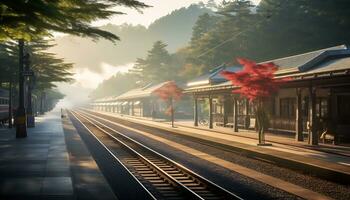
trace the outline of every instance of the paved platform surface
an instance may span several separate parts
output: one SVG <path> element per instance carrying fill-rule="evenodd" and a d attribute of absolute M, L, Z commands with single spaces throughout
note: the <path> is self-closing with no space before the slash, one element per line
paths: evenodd
<path fill-rule="evenodd" d="M 342 154 L 337 154 L 326 152 L 310 146 L 306 146 L 304 143 L 295 145 L 294 139 L 282 138 L 281 141 L 273 142 L 273 139 L 279 139 L 275 136 L 266 138 L 274 145 L 271 146 L 257 147 L 257 140 L 252 133 L 246 132 L 241 132 L 235 135 L 233 131 L 227 130 L 222 132 L 217 130 L 215 131 L 203 128 L 197 128 L 191 127 L 187 124 L 176 122 L 176 128 L 171 128 L 167 122 L 157 121 L 152 121 L 148 119 L 137 118 L 119 114 L 99 111 L 100 113 L 116 117 L 152 127 L 159 128 L 179 134 L 185 135 L 211 141 L 233 147 L 243 149 L 261 154 L 270 155 L 278 158 L 309 165 L 315 167 L 342 173 L 350 176 L 350 156 L 346 156 L 350 151 L 347 147 L 342 147 Z M 287 145 L 289 140 L 292 145 Z M 339 152 L 339 147 L 335 149 Z M 326 147 L 332 150 L 332 147 Z"/>
<path fill-rule="evenodd" d="M 36 118 L 36 127 L 28 129 L 28 138 L 15 139 L 15 129 L 0 128 L 0 199 L 63 199 L 86 199 L 79 196 L 80 192 L 76 189 L 77 187 L 90 188 L 90 184 L 82 185 L 78 185 L 75 179 L 77 173 L 83 170 L 71 170 L 75 165 L 70 161 L 72 156 L 67 149 L 59 111 L 55 110 L 43 116 Z"/>
<path fill-rule="evenodd" d="M 346 156 L 350 157 L 350 146 L 338 145 L 319 143 L 319 145 L 309 145 L 306 140 L 307 138 L 302 141 L 296 141 L 293 134 L 274 134 L 269 132 L 265 134 L 267 142 L 271 142 L 277 144 L 282 144 L 304 148 L 338 155 Z M 223 133 L 255 140 L 255 141 L 259 139 L 257 133 L 251 130 L 240 129 L 239 132 L 234 132 L 231 128 L 219 126 L 214 126 L 214 129 L 209 129 L 208 126 L 202 125 L 195 127 L 192 120 L 183 120 L 176 122 L 177 125 L 191 128 L 195 128 L 201 130 Z"/>

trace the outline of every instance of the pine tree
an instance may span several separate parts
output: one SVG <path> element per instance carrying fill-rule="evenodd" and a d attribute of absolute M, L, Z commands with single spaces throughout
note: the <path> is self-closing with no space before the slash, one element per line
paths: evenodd
<path fill-rule="evenodd" d="M 193 46 L 197 44 L 195 43 L 205 34 L 214 29 L 216 24 L 218 20 L 218 17 L 211 15 L 208 14 L 208 13 L 202 14 L 204 15 L 199 16 L 193 28 L 193 30 L 190 44 Z"/>
<path fill-rule="evenodd" d="M 0 17 L 0 40 L 15 39 L 21 39 L 30 40 L 39 36 L 47 35 L 51 33 L 50 31 L 62 32 L 80 36 L 88 36 L 96 39 L 102 37 L 111 40 L 115 40 L 119 38 L 111 33 L 92 26 L 91 22 L 101 19 L 106 19 L 115 14 L 120 14 L 122 13 L 111 9 L 117 6 L 123 6 L 132 7 L 137 9 L 147 7 L 145 4 L 135 0 L 104 0 L 96 1 L 74 0 L 58 0 L 54 1 L 38 0 L 33 1 L 23 0 L 2 0 L 0 3 L 1 16 Z"/>
<path fill-rule="evenodd" d="M 218 17 L 218 21 L 214 23 L 213 28 L 204 34 L 198 34 L 193 36 L 192 40 L 197 42 L 191 43 L 190 50 L 190 60 L 194 61 L 197 66 L 203 65 L 205 66 L 204 70 L 206 71 L 211 68 L 221 64 L 224 62 L 228 62 L 232 56 L 242 56 L 242 52 L 247 52 L 248 46 L 248 37 L 254 29 L 253 23 L 256 16 L 251 11 L 253 5 L 250 1 L 244 0 L 236 0 L 232 1 L 224 1 L 218 8 L 217 13 L 222 17 Z"/>
<path fill-rule="evenodd" d="M 147 57 L 144 59 L 138 58 L 134 67 L 131 72 L 139 76 L 143 83 L 156 82 L 171 80 L 174 78 L 175 70 L 174 64 L 173 66 L 171 56 L 166 49 L 166 44 L 161 41 L 156 41 L 153 45 L 152 49 L 148 51 Z"/>

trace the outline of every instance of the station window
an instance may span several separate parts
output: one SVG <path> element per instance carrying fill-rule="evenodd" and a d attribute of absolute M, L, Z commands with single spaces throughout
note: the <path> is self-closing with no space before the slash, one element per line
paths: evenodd
<path fill-rule="evenodd" d="M 337 108 L 338 114 L 338 123 L 341 124 L 350 124 L 350 95 L 339 95 L 337 98 L 337 104 L 338 110 Z"/>
<path fill-rule="evenodd" d="M 295 105 L 296 101 L 295 98 L 281 98 L 280 101 L 280 115 L 281 117 L 290 118 L 295 117 L 295 113 L 296 113 L 295 109 Z"/>
<path fill-rule="evenodd" d="M 327 98 L 318 98 L 316 104 L 316 116 L 320 118 L 326 118 L 328 114 L 328 102 Z"/>

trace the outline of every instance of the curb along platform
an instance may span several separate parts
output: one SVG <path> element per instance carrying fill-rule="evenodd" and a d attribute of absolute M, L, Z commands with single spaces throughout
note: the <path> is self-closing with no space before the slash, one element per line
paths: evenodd
<path fill-rule="evenodd" d="M 67 149 L 69 154 L 69 159 L 71 168 L 73 184 L 74 186 L 75 192 L 78 197 L 77 199 L 92 200 L 98 199 L 101 200 L 116 200 L 117 198 L 114 193 L 91 154 L 85 143 L 70 120 L 67 113 L 63 112 L 62 124 L 65 135 L 65 140 L 67 145 Z"/>
<path fill-rule="evenodd" d="M 321 151 L 314 150 L 307 148 L 280 144 L 272 142 L 273 146 L 269 147 L 257 147 L 257 139 L 242 137 L 225 133 L 220 133 L 216 131 L 205 130 L 197 128 L 192 128 L 175 124 L 178 128 L 172 128 L 168 123 L 151 121 L 146 119 L 137 118 L 118 114 L 98 111 L 99 112 L 93 111 L 94 112 L 113 117 L 119 120 L 118 122 L 125 125 L 136 125 L 151 129 L 164 131 L 181 135 L 190 139 L 195 139 L 198 141 L 222 148 L 226 150 L 244 153 L 252 156 L 271 161 L 280 166 L 319 176 L 326 179 L 345 184 L 350 184 L 350 157 L 345 155 L 337 155 Z"/>

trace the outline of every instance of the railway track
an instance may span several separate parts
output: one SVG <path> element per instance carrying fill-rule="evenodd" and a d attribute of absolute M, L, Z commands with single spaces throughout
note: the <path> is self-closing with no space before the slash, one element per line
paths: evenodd
<path fill-rule="evenodd" d="M 138 142 L 118 131 L 96 120 L 90 115 L 77 111 L 71 111 L 72 115 L 112 154 L 127 168 L 132 176 L 139 181 L 148 192 L 156 199 L 209 199 L 243 199 L 238 196 L 230 192 L 210 181 L 192 171 L 144 145 Z"/>

